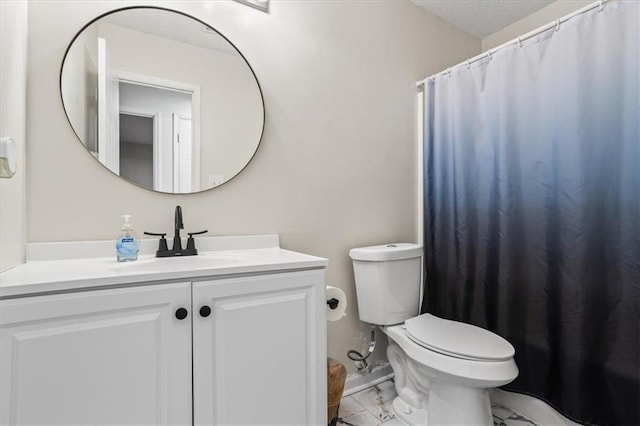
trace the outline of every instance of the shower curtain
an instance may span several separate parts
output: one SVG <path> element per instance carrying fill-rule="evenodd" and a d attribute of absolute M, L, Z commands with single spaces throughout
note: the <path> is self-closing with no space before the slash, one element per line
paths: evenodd
<path fill-rule="evenodd" d="M 640 329 L 640 1 L 613 1 L 575 17 L 535 37 L 499 50 L 480 61 L 460 66 L 425 83 L 424 176 L 424 210 L 426 285 L 422 311 L 484 327 L 508 339 L 515 348 L 519 377 L 504 389 L 537 396 L 571 419 L 588 424 L 640 425 Z"/>

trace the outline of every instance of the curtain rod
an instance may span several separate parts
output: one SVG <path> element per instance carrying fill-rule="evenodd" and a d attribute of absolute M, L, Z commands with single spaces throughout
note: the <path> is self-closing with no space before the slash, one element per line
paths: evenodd
<path fill-rule="evenodd" d="M 538 28 L 489 50 L 456 65 L 455 65 L 415 83 L 417 87 L 422 87 L 428 81 L 434 79 L 438 76 L 446 74 L 452 70 L 461 66 L 468 66 L 471 64 L 486 58 L 490 58 L 497 51 L 516 43 L 522 45 L 522 42 L 554 28 L 558 29 L 561 24 L 568 21 L 574 17 L 589 11 L 597 7 L 601 13 L 604 8 L 604 4 L 612 0 L 599 0 L 560 18 L 555 21 Z"/>

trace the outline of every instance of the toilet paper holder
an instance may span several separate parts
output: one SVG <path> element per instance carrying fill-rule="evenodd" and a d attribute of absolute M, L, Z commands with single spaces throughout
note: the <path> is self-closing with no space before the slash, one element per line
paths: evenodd
<path fill-rule="evenodd" d="M 326 309 L 327 321 L 338 321 L 346 315 L 347 301 L 344 291 L 339 288 L 331 286 L 326 286 L 325 291 Z"/>
<path fill-rule="evenodd" d="M 332 298 L 326 301 L 326 302 L 330 309 L 333 310 L 337 309 L 337 308 L 339 304 L 339 300 L 335 298 Z"/>

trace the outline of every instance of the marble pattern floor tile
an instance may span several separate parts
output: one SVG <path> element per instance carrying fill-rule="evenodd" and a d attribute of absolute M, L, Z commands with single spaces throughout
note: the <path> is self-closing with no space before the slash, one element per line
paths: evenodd
<path fill-rule="evenodd" d="M 517 413 L 499 404 L 493 403 L 492 408 L 493 417 L 495 426 L 541 426 L 536 423 Z"/>
<path fill-rule="evenodd" d="M 341 418 L 348 418 L 354 414 L 364 411 L 366 411 L 365 407 L 363 406 L 351 396 L 346 397 L 342 398 L 340 403 L 338 416 Z"/>
<path fill-rule="evenodd" d="M 380 422 L 373 414 L 365 410 L 361 412 L 357 412 L 346 418 L 342 418 L 338 421 L 338 425 L 345 424 L 343 425 L 364 426 L 379 426 Z"/>
<path fill-rule="evenodd" d="M 381 424 L 381 426 L 406 426 L 406 424 L 396 417 L 393 417 L 393 418 Z"/>
<path fill-rule="evenodd" d="M 368 411 L 374 415 L 375 415 L 379 422 L 380 423 L 387 421 L 394 418 L 392 407 L 393 398 L 397 397 L 393 380 L 389 380 L 354 394 L 351 396 Z"/>
<path fill-rule="evenodd" d="M 404 426 L 403 422 L 395 417 L 392 408 L 392 401 L 397 396 L 393 379 L 384 382 L 346 397 L 342 398 L 339 411 L 339 417 L 342 422 L 338 421 L 338 425 L 343 424 L 357 426 Z M 502 405 L 493 403 L 492 409 L 495 426 L 541 426 Z"/>

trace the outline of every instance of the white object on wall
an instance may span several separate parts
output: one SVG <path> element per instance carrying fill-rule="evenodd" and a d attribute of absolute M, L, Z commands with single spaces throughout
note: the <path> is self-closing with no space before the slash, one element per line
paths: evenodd
<path fill-rule="evenodd" d="M 249 6 L 267 13 L 269 13 L 269 0 L 234 0 L 237 2 Z"/>
<path fill-rule="evenodd" d="M 220 185 L 225 182 L 224 181 L 224 176 L 222 175 L 209 175 L 208 178 L 208 188 L 212 188 Z"/>
<path fill-rule="evenodd" d="M 17 154 L 16 150 L 15 141 L 10 137 L 5 137 L 0 139 L 0 178 L 11 178 L 15 175 L 17 166 Z"/>

